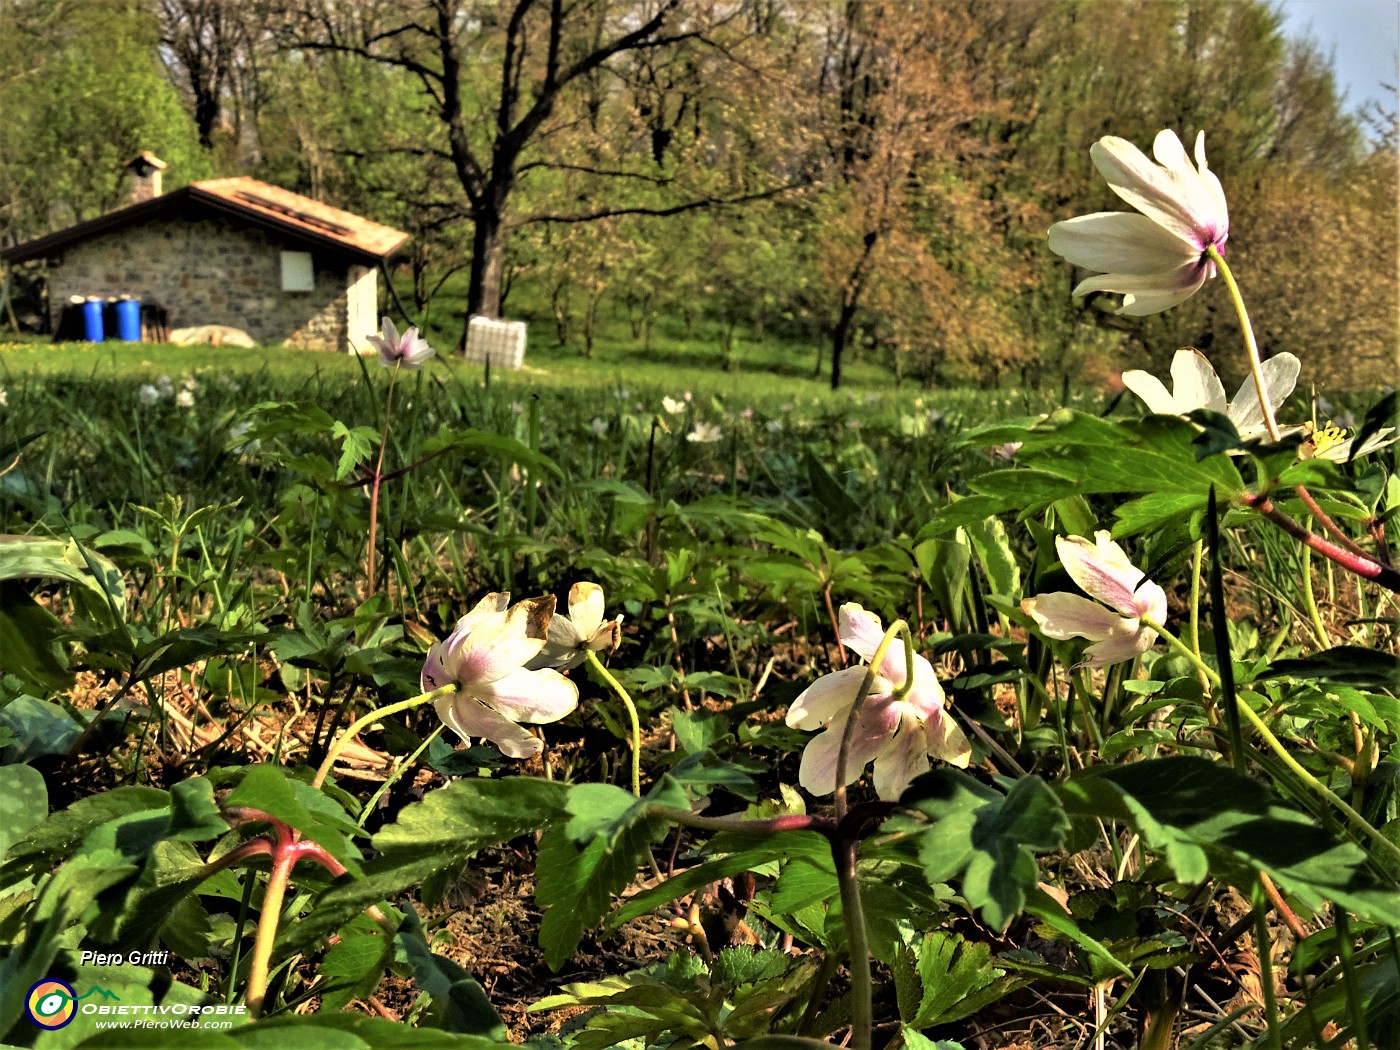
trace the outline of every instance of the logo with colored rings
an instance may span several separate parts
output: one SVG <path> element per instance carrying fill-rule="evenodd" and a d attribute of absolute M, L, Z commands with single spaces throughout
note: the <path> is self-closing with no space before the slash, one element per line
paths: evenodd
<path fill-rule="evenodd" d="M 73 987 L 61 980 L 47 978 L 33 984 L 26 999 L 26 1012 L 31 1022 L 40 1028 L 52 1030 L 65 1027 L 73 1020 L 77 1012 L 76 1002 L 77 996 Z"/>

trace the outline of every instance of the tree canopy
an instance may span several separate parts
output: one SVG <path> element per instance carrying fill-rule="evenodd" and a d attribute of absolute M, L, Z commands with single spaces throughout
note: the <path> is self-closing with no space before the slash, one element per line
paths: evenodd
<path fill-rule="evenodd" d="M 1316 353 L 1332 341 L 1375 351 L 1391 342 L 1397 324 L 1395 239 L 1370 232 L 1395 228 L 1394 135 L 1365 136 L 1358 115 L 1344 111 L 1330 64 L 1314 42 L 1286 39 L 1278 13 L 1262 0 L 1088 3 L 1083 0 L 747 0 L 410 0 L 7 0 L 0 16 L 0 243 L 26 239 L 121 203 L 120 164 L 143 148 L 167 159 L 173 184 L 213 175 L 250 174 L 411 231 L 415 238 L 403 261 L 419 311 L 466 275 L 466 295 L 451 307 L 460 331 L 468 314 L 509 312 L 511 294 L 524 287 L 560 335 L 590 352 L 599 309 L 627 310 L 639 340 L 661 312 L 718 319 L 725 343 L 780 331 L 808 342 L 836 385 L 850 353 L 882 355 L 901 379 L 1048 382 L 1162 361 L 1202 337 L 1225 301 L 1212 290 L 1164 317 L 1122 318 L 1106 295 L 1070 300 L 1078 275 L 1044 248 L 1044 230 L 1058 218 L 1120 206 L 1092 173 L 1087 147 L 1107 133 L 1146 145 L 1161 127 L 1192 140 L 1200 129 L 1232 204 L 1231 251 L 1248 260 L 1252 292 L 1287 304 L 1261 334 L 1267 352 Z"/>

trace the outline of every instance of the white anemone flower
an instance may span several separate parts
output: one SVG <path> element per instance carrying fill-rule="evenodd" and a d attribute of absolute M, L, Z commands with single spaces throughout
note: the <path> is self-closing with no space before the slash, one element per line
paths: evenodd
<path fill-rule="evenodd" d="M 492 593 L 483 598 L 456 626 L 448 638 L 431 646 L 420 675 L 424 692 L 454 683 L 457 690 L 434 701 L 439 717 L 465 741 L 481 736 L 493 742 L 510 758 L 528 758 L 541 752 L 542 742 L 521 727 L 520 723 L 550 723 L 564 717 L 578 706 L 578 688 L 555 669 L 527 669 L 527 665 L 543 650 L 556 599 L 551 596 L 522 601 L 509 608 L 509 593 Z"/>
<path fill-rule="evenodd" d="M 682 400 L 673 399 L 668 396 L 662 396 L 662 403 L 664 410 L 669 414 L 675 415 L 684 412 L 686 408 L 686 402 Z"/>
<path fill-rule="evenodd" d="M 1227 403 L 1223 384 L 1207 359 L 1195 348 L 1183 348 L 1176 352 L 1171 367 L 1173 389 L 1169 392 L 1161 380 L 1143 370 L 1133 370 L 1122 373 L 1123 384 L 1147 405 L 1150 411 L 1158 414 L 1183 416 L 1197 409 L 1207 409 L 1227 415 L 1242 439 L 1255 437 L 1268 433 L 1254 377 L 1249 377 L 1240 387 L 1232 400 Z M 1261 369 L 1272 407 L 1276 411 L 1294 389 L 1300 370 L 1300 360 L 1286 351 L 1263 362 Z"/>
<path fill-rule="evenodd" d="M 718 425 L 703 421 L 696 421 L 692 429 L 686 436 L 687 441 L 695 443 L 715 443 L 721 441 L 723 437 L 722 429 Z"/>
<path fill-rule="evenodd" d="M 593 582 L 578 582 L 569 589 L 567 615 L 554 614 L 549 623 L 546 642 L 540 654 L 530 662 L 529 667 L 550 667 L 566 670 L 577 666 L 585 660 L 589 650 L 600 652 L 615 649 L 620 640 L 621 613 L 612 619 L 604 619 L 605 597 L 603 587 Z"/>
<path fill-rule="evenodd" d="M 1345 428 L 1330 426 L 1319 430 L 1303 445 L 1300 454 L 1300 458 L 1318 458 L 1341 464 L 1371 453 L 1400 441 L 1400 434 L 1392 427 L 1382 428 L 1369 436 L 1357 447 L 1356 437 L 1344 438 Z"/>
<path fill-rule="evenodd" d="M 963 733 L 944 708 L 945 697 L 928 659 L 916 654 L 913 659 L 912 684 L 903 699 L 896 700 L 893 695 L 908 679 L 903 644 L 897 641 L 887 649 L 861 711 L 849 747 L 846 774 L 847 785 L 858 779 L 868 764 L 874 762 L 874 786 L 881 800 L 895 801 L 914 778 L 930 769 L 930 757 L 966 768 L 972 751 Z M 830 795 L 836 787 L 836 769 L 842 737 L 868 667 L 852 665 L 817 679 L 794 701 L 786 715 L 787 725 L 804 730 L 825 729 L 805 747 L 799 770 L 799 784 L 814 795 Z M 842 643 L 866 660 L 872 660 L 884 634 L 880 619 L 853 602 L 840 608 L 838 633 Z"/>
<path fill-rule="evenodd" d="M 1083 637 L 1095 643 L 1085 650 L 1084 665 L 1095 668 L 1131 660 L 1153 646 L 1158 633 L 1140 622 L 1144 618 L 1162 624 L 1167 612 L 1165 591 L 1131 563 L 1127 556 L 1107 531 L 1098 531 L 1094 543 L 1082 537 L 1057 537 L 1056 546 L 1062 563 L 1073 581 L 1097 602 L 1065 591 L 1043 594 L 1021 601 L 1021 609 L 1035 620 L 1044 636 L 1057 640 Z"/>
<path fill-rule="evenodd" d="M 394 367 L 400 365 L 404 368 L 412 370 L 420 369 L 425 361 L 435 355 L 436 351 L 420 336 L 417 326 L 410 327 L 400 336 L 391 318 L 385 316 L 382 321 L 381 334 L 367 337 L 367 342 L 376 349 L 382 367 Z"/>
<path fill-rule="evenodd" d="M 1163 130 L 1153 140 L 1154 163 L 1128 140 L 1106 136 L 1090 147 L 1091 160 L 1115 193 L 1140 213 L 1098 212 L 1054 224 L 1049 231 L 1049 247 L 1074 265 L 1099 273 L 1081 282 L 1072 293 L 1077 297 L 1097 290 L 1125 295 L 1121 313 L 1138 316 L 1161 312 L 1186 300 L 1217 272 L 1207 253 L 1212 246 L 1223 254 L 1229 231 L 1228 207 L 1221 183 L 1206 164 L 1203 131 L 1196 137 L 1194 166 L 1174 131 Z"/>

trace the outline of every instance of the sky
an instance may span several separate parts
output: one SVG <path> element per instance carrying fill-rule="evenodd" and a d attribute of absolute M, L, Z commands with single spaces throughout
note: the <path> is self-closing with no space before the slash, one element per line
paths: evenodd
<path fill-rule="evenodd" d="M 1284 31 L 1291 36 L 1311 35 L 1321 46 L 1324 53 L 1333 52 L 1338 88 L 1346 91 L 1346 107 L 1354 112 L 1369 98 L 1382 102 L 1388 110 L 1396 107 L 1394 88 L 1400 78 L 1397 69 L 1397 54 L 1400 50 L 1400 0 L 1276 0 L 1284 16 Z"/>

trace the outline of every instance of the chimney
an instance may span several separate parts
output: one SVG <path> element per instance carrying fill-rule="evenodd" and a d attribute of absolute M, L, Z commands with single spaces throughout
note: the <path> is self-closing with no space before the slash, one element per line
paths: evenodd
<path fill-rule="evenodd" d="M 129 176 L 129 203 L 137 203 L 159 197 L 162 192 L 162 171 L 169 166 L 149 151 L 143 151 L 125 165 L 125 169 Z"/>

